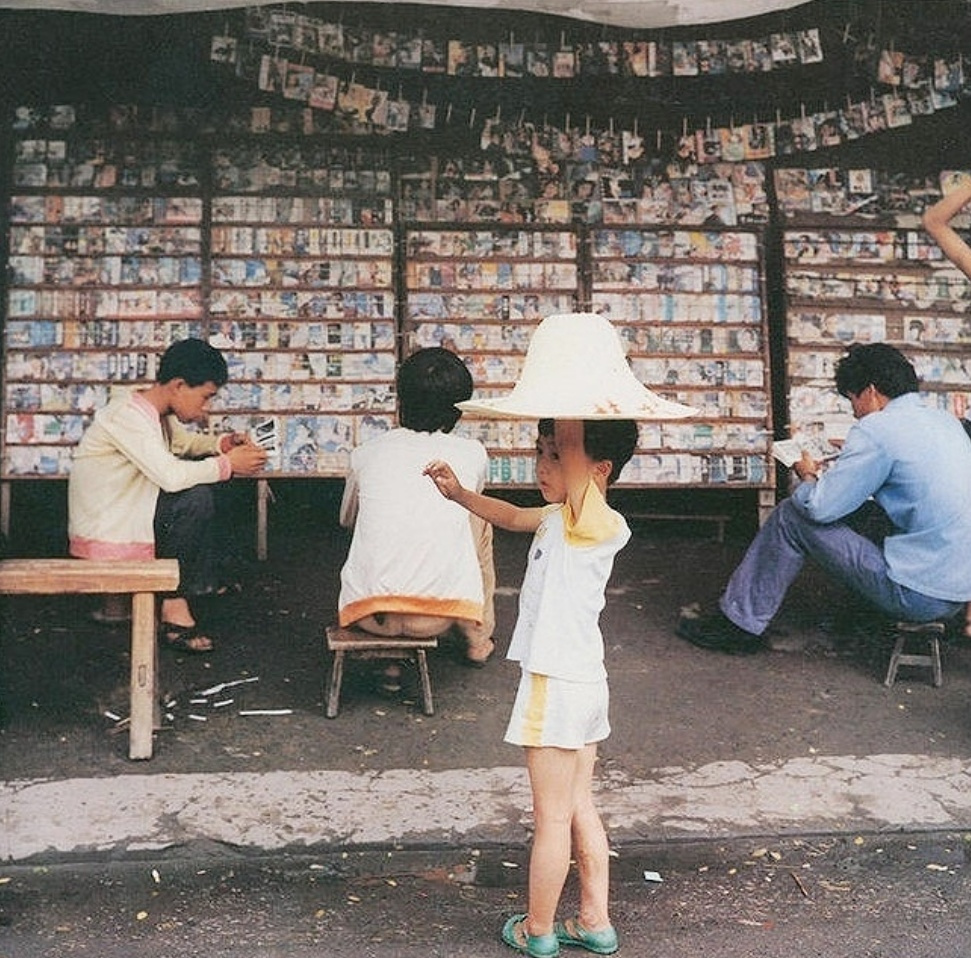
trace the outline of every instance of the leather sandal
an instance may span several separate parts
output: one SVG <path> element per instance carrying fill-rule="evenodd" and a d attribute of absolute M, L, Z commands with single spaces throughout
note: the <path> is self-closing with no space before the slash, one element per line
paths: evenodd
<path fill-rule="evenodd" d="M 214 647 L 211 638 L 200 631 L 197 625 L 185 626 L 172 623 L 162 622 L 159 626 L 158 632 L 161 645 L 172 650 L 189 654 L 206 654 L 212 652 Z"/>

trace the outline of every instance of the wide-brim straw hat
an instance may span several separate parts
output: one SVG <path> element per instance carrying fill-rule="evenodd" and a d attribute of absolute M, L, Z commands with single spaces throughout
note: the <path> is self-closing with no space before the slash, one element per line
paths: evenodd
<path fill-rule="evenodd" d="M 676 419 L 696 415 L 697 409 L 658 396 L 636 379 L 627 361 L 620 338 L 608 319 L 596 313 L 553 314 L 539 323 L 530 340 L 520 379 L 507 396 L 466 400 L 455 404 L 463 411 L 496 418 L 622 419 Z"/>

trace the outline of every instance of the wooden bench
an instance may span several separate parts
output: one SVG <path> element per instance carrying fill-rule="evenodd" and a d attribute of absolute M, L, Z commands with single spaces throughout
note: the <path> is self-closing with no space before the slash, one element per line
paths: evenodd
<path fill-rule="evenodd" d="M 430 677 L 427 661 L 427 651 L 438 648 L 438 639 L 434 637 L 425 639 L 400 636 L 382 636 L 351 628 L 342 628 L 335 625 L 326 628 L 327 649 L 334 655 L 326 692 L 326 717 L 333 718 L 338 714 L 344 666 L 345 655 L 349 654 L 357 658 L 407 661 L 414 660 L 418 668 L 420 691 L 424 715 L 433 715 L 434 709 Z"/>
<path fill-rule="evenodd" d="M 148 759 L 152 757 L 154 728 L 161 724 L 160 705 L 157 688 L 158 660 L 155 619 L 155 592 L 174 592 L 179 582 L 178 560 L 172 559 L 137 561 L 106 561 L 32 558 L 28 559 L 7 559 L 0 561 L 0 594 L 130 594 L 132 599 L 129 756 L 133 759 Z"/>

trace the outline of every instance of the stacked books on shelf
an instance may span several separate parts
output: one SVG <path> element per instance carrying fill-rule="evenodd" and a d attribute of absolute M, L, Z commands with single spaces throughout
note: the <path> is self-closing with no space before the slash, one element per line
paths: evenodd
<path fill-rule="evenodd" d="M 230 369 L 230 385 L 220 396 L 214 411 L 221 416 L 220 428 L 255 429 L 269 417 L 277 424 L 269 474 L 343 476 L 351 448 L 394 425 L 397 346 L 394 285 L 394 243 L 391 179 L 386 157 L 360 150 L 305 148 L 275 152 L 243 146 L 213 151 L 216 193 L 213 198 L 211 257 L 210 342 L 223 351 Z"/>
<path fill-rule="evenodd" d="M 765 485 L 771 473 L 767 459 L 771 422 L 767 345 L 762 287 L 762 258 L 759 233 L 734 229 L 676 230 L 629 228 L 593 229 L 591 239 L 592 309 L 608 316 L 621 332 L 635 376 L 663 395 L 700 410 L 696 422 L 640 425 L 640 450 L 620 480 L 628 483 Z"/>
<path fill-rule="evenodd" d="M 844 435 L 852 419 L 848 406 L 834 391 L 832 380 L 835 364 L 850 342 L 888 342 L 900 348 L 916 366 L 926 400 L 961 417 L 968 413 L 971 396 L 971 374 L 965 357 L 971 336 L 971 284 L 943 256 L 926 234 L 911 225 L 914 213 L 948 189 L 956 174 L 945 170 L 936 183 L 920 182 L 897 207 L 908 210 L 902 218 L 874 211 L 872 223 L 848 222 L 833 214 L 826 222 L 791 211 L 783 239 L 785 277 L 790 427 L 794 438 Z M 850 171 L 840 171 L 830 179 L 839 183 L 851 182 Z M 868 181 L 880 182 L 876 172 Z"/>

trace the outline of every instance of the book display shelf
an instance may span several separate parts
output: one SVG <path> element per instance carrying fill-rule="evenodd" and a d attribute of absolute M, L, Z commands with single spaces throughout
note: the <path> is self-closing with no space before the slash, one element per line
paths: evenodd
<path fill-rule="evenodd" d="M 847 402 L 838 395 L 833 384 L 835 364 L 849 343 L 887 342 L 897 347 L 914 363 L 925 399 L 961 417 L 967 414 L 971 400 L 971 370 L 966 359 L 971 338 L 971 284 L 942 255 L 911 213 L 848 226 L 831 218 L 791 215 L 783 235 L 786 305 L 790 430 L 809 444 L 844 436 L 853 419 Z M 957 225 L 967 228 L 966 216 Z"/>
<path fill-rule="evenodd" d="M 470 364 L 477 394 L 500 395 L 516 384 L 534 325 L 549 314 L 591 309 L 608 314 L 627 343 L 635 374 L 654 390 L 701 410 L 689 421 L 642 424 L 640 448 L 619 482 L 630 487 L 758 489 L 760 514 L 773 497 L 774 477 L 765 452 L 771 427 L 761 231 L 756 227 L 640 225 L 632 207 L 619 223 L 594 224 L 575 217 L 576 209 L 516 205 L 505 222 L 463 189 L 463 222 L 435 184 L 380 143 L 329 136 L 264 135 L 224 129 L 192 111 L 126 107 L 86 111 L 61 107 L 16 110 L 10 167 L 0 457 L 0 521 L 9 522 L 10 480 L 67 477 L 72 450 L 92 416 L 117 391 L 154 381 L 159 357 L 173 340 L 204 337 L 225 354 L 231 376 L 213 404 L 212 428 L 255 431 L 272 452 L 267 473 L 257 481 L 259 553 L 264 554 L 269 479 L 343 477 L 351 449 L 394 426 L 396 364 L 414 349 L 435 344 L 453 348 Z M 494 487 L 532 487 L 535 424 L 469 417 L 457 428 L 488 446 Z"/>
<path fill-rule="evenodd" d="M 214 151 L 211 228 L 211 292 L 208 311 L 209 341 L 226 355 L 231 380 L 217 398 L 213 414 L 222 417 L 221 429 L 249 430 L 269 421 L 278 438 L 267 469 L 268 476 L 344 476 L 350 449 L 394 425 L 394 383 L 397 355 L 392 184 L 387 158 L 379 153 L 302 144 L 278 149 L 246 145 Z"/>
<path fill-rule="evenodd" d="M 621 476 L 621 482 L 675 487 L 732 485 L 767 490 L 760 498 L 760 512 L 771 507 L 774 476 L 768 453 L 772 427 L 761 233 L 755 229 L 593 228 L 590 239 L 592 309 L 609 317 L 622 333 L 635 375 L 662 395 L 700 410 L 694 419 L 641 423 L 639 449 Z"/>
<path fill-rule="evenodd" d="M 675 488 L 731 486 L 759 490 L 759 511 L 772 507 L 774 476 L 768 457 L 771 421 L 761 233 L 745 229 L 680 230 L 652 227 L 595 228 L 481 225 L 410 228 L 406 233 L 406 296 L 404 330 L 407 348 L 448 345 L 469 358 L 478 395 L 503 394 L 516 383 L 532 330 L 542 316 L 582 308 L 606 314 L 621 333 L 636 376 L 662 395 L 699 408 L 699 415 L 689 420 L 641 423 L 639 449 L 620 478 L 618 486 Z M 488 420 L 464 416 L 456 430 L 482 440 L 490 451 L 492 485 L 532 485 L 535 422 Z"/>
<path fill-rule="evenodd" d="M 516 384 L 532 331 L 543 316 L 576 311 L 579 299 L 578 244 L 574 229 L 550 229 L 482 224 L 474 228 L 462 227 L 408 229 L 405 235 L 406 260 L 404 330 L 407 351 L 436 345 L 452 348 L 467 359 L 478 396 L 502 395 Z M 490 485 L 532 485 L 536 423 L 519 420 L 490 420 L 467 415 L 460 420 L 455 432 L 481 440 L 490 452 Z"/>
<path fill-rule="evenodd" d="M 159 123 L 152 138 L 132 136 L 130 113 L 119 109 L 85 131 L 78 128 L 69 107 L 36 118 L 18 113 L 10 198 L 4 351 L 3 436 L 0 477 L 63 477 L 68 471 L 71 452 L 93 411 L 106 403 L 113 390 L 154 378 L 158 357 L 173 340 L 204 334 L 202 231 L 203 215 L 199 151 L 192 142 L 167 136 Z"/>

